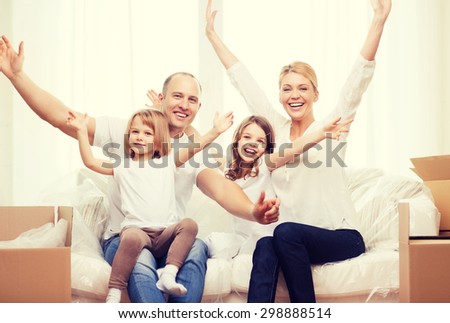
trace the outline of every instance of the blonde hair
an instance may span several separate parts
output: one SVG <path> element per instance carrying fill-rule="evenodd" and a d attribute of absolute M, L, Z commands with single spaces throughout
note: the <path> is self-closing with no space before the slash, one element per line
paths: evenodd
<path fill-rule="evenodd" d="M 289 73 L 291 72 L 299 74 L 303 76 L 309 80 L 312 84 L 313 86 L 314 92 L 318 92 L 318 83 L 316 74 L 314 70 L 309 64 L 299 61 L 295 61 L 290 64 L 282 67 L 282 68 L 279 75 L 279 80 L 278 85 L 280 89 L 282 84 L 282 79 Z"/>
<path fill-rule="evenodd" d="M 134 156 L 134 152 L 131 151 L 129 143 L 130 129 L 133 121 L 137 116 L 141 119 L 143 124 L 149 127 L 154 131 L 153 154 L 152 158 L 159 158 L 168 155 L 170 151 L 170 137 L 169 130 L 168 121 L 165 114 L 159 110 L 153 109 L 143 109 L 135 112 L 129 119 L 127 128 L 125 136 L 125 150 L 128 155 L 132 157 Z"/>
<path fill-rule="evenodd" d="M 247 172 L 250 167 L 245 168 L 243 167 L 245 163 L 238 152 L 238 143 L 242 136 L 245 128 L 249 125 L 254 124 L 258 126 L 264 131 L 266 143 L 265 153 L 269 154 L 272 153 L 275 146 L 275 136 L 273 128 L 269 121 L 265 117 L 253 115 L 244 119 L 236 129 L 233 136 L 232 147 L 232 159 L 229 168 L 225 173 L 225 177 L 233 181 L 245 177 L 245 176 L 256 177 L 259 172 L 259 158 L 255 159 L 251 165 L 250 173 Z"/>

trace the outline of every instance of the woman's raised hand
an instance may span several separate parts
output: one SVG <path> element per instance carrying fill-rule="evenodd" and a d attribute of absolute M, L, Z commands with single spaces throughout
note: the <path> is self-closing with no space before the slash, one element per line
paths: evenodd
<path fill-rule="evenodd" d="M 391 0 L 371 0 L 371 4 L 374 11 L 374 15 L 382 21 L 385 22 L 390 12 L 392 3 L 391 4 Z"/>
<path fill-rule="evenodd" d="M 208 3 L 206 9 L 205 15 L 206 23 L 205 30 L 206 34 L 213 33 L 215 32 L 214 25 L 215 19 L 217 12 L 218 11 L 212 11 L 212 0 L 208 0 Z"/>

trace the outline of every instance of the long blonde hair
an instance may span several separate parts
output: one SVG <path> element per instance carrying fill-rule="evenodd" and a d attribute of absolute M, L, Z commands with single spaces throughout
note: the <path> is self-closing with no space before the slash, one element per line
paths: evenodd
<path fill-rule="evenodd" d="M 132 152 L 129 143 L 130 130 L 133 120 L 138 116 L 142 121 L 142 123 L 149 127 L 154 131 L 153 154 L 152 158 L 160 158 L 169 154 L 170 150 L 170 137 L 169 130 L 168 121 L 165 114 L 159 110 L 153 109 L 143 109 L 135 112 L 129 119 L 127 128 L 125 136 L 125 150 L 128 156 L 134 157 L 134 152 Z"/>
<path fill-rule="evenodd" d="M 232 157 L 229 168 L 225 173 L 225 177 L 233 181 L 247 176 L 256 177 L 259 172 L 259 158 L 255 159 L 252 164 L 245 168 L 241 167 L 245 165 L 245 163 L 238 151 L 238 143 L 241 138 L 245 128 L 251 124 L 256 124 L 264 131 L 266 142 L 265 153 L 271 154 L 275 146 L 275 135 L 272 127 L 270 123 L 265 117 L 253 115 L 244 119 L 236 129 L 234 133 L 231 147 L 232 151 Z"/>

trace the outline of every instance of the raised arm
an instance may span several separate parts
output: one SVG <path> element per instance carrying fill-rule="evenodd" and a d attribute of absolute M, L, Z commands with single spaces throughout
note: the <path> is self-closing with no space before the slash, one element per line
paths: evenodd
<path fill-rule="evenodd" d="M 187 147 L 180 148 L 176 153 L 175 151 L 176 165 L 177 167 L 181 166 L 197 153 L 204 149 L 208 145 L 212 143 L 217 137 L 231 127 L 233 123 L 233 112 L 228 112 L 221 116 L 216 112 L 214 119 L 214 127 L 205 134 L 199 137 L 194 135 L 195 141 Z"/>
<path fill-rule="evenodd" d="M 221 62 L 224 66 L 227 69 L 234 65 L 238 60 L 236 56 L 232 53 L 224 43 L 215 30 L 214 25 L 215 18 L 218 11 L 212 11 L 212 0 L 208 0 L 205 17 L 206 19 L 206 26 L 205 31 L 208 39 L 216 53 Z"/>
<path fill-rule="evenodd" d="M 66 119 L 66 123 L 68 127 L 72 129 L 76 132 L 79 145 L 80 154 L 84 164 L 88 168 L 92 170 L 101 174 L 109 175 L 113 175 L 113 170 L 112 163 L 108 161 L 95 158 L 93 155 L 91 146 L 90 146 L 88 138 L 88 132 L 87 128 L 89 123 L 89 117 L 85 114 L 80 116 L 76 116 L 73 112 L 69 112 Z"/>
<path fill-rule="evenodd" d="M 69 111 L 80 118 L 82 114 L 72 110 L 67 107 L 58 99 L 35 84 L 23 70 L 24 54 L 24 45 L 22 41 L 19 46 L 18 52 L 15 51 L 6 36 L 2 36 L 0 40 L 0 71 L 7 77 L 18 92 L 28 105 L 39 117 L 73 138 L 77 138 L 77 134 L 75 130 L 67 125 L 66 121 Z M 95 119 L 90 119 L 88 126 L 88 135 L 89 141 L 92 145 L 95 131 Z"/>
<path fill-rule="evenodd" d="M 271 171 L 288 163 L 293 162 L 295 158 L 303 153 L 324 139 L 327 138 L 339 140 L 342 132 L 348 132 L 347 124 L 348 125 L 354 120 L 348 120 L 339 124 L 341 118 L 339 117 L 321 128 L 310 133 L 299 137 L 292 142 L 292 146 L 282 150 L 282 151 L 268 155 L 266 160 L 267 166 Z"/>
<path fill-rule="evenodd" d="M 370 61 L 374 60 L 376 55 L 381 38 L 384 28 L 385 23 L 387 19 L 391 9 L 391 0 L 370 0 L 374 13 L 370 28 L 363 46 L 360 53 L 366 60 Z"/>
<path fill-rule="evenodd" d="M 221 206 L 230 213 L 241 218 L 252 221 L 256 221 L 262 224 L 268 224 L 278 221 L 280 200 L 276 199 L 265 200 L 265 196 L 262 192 L 256 204 L 252 203 L 239 185 L 234 182 L 227 179 L 216 170 L 206 168 L 199 173 L 197 177 L 197 185 L 201 191 L 214 200 Z"/>

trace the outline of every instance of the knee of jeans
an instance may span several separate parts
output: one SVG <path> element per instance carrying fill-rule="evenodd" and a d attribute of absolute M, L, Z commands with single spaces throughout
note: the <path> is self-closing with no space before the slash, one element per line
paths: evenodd
<path fill-rule="evenodd" d="M 296 241 L 301 241 L 301 238 L 304 236 L 303 231 L 303 226 L 300 225 L 295 223 L 286 222 L 281 224 L 276 227 L 273 234 L 274 244 L 278 246 L 283 245 L 286 243 L 291 243 L 294 236 Z"/>
<path fill-rule="evenodd" d="M 103 251 L 104 259 L 111 265 L 112 263 L 118 248 L 120 241 L 119 235 L 115 235 L 117 236 L 112 237 L 105 241 L 104 242 L 103 247 Z"/>
<path fill-rule="evenodd" d="M 273 238 L 271 237 L 263 237 L 257 241 L 255 249 L 254 254 L 262 253 L 266 253 L 268 249 L 273 249 Z"/>
<path fill-rule="evenodd" d="M 296 237 L 297 236 L 302 234 L 301 230 L 301 226 L 295 224 L 290 222 L 284 222 L 286 223 L 282 223 L 275 228 L 274 231 L 273 235 L 274 239 L 282 238 L 291 236 L 293 233 Z M 294 231 L 294 225 L 296 225 L 296 229 Z"/>
<path fill-rule="evenodd" d="M 155 272 L 158 266 L 158 264 L 155 258 L 151 252 L 147 249 L 143 248 L 145 249 L 142 249 L 139 255 L 134 268 L 139 271 L 139 267 L 141 271 L 146 271 L 149 269 Z"/>
<path fill-rule="evenodd" d="M 203 240 L 196 238 L 192 247 L 184 263 L 189 262 L 193 262 L 206 263 L 208 256 L 208 251 L 206 243 Z"/>

